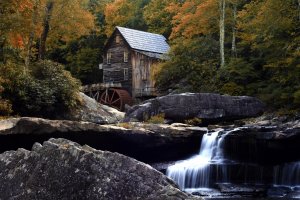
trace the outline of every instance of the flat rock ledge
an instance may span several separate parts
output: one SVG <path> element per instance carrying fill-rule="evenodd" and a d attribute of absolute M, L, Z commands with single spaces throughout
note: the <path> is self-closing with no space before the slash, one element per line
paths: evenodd
<path fill-rule="evenodd" d="M 16 151 L 8 151 L 0 155 L 0 199 L 21 200 L 42 199 L 47 200 L 68 199 L 87 199 L 91 200 L 96 199 L 112 200 L 119 199 L 125 199 L 166 200 L 201 199 L 182 192 L 177 188 L 176 184 L 161 173 L 149 166 L 136 160 L 117 153 L 96 150 L 88 146 L 83 146 L 65 139 L 51 139 L 42 144 L 35 143 L 30 151 L 23 149 L 19 149 Z"/>
<path fill-rule="evenodd" d="M 16 118 L 0 121 L 0 152 L 21 148 L 30 149 L 35 142 L 42 142 L 52 138 L 65 138 L 81 144 L 87 144 L 97 149 L 121 153 L 147 163 L 164 161 L 169 160 L 178 160 L 195 153 L 200 149 L 200 141 L 203 135 L 207 132 L 207 128 L 194 127 L 182 124 L 172 124 L 174 125 L 158 124 L 130 123 L 123 123 L 112 125 L 101 125 L 93 123 L 62 120 L 49 120 L 38 118 L 28 118 Z"/>

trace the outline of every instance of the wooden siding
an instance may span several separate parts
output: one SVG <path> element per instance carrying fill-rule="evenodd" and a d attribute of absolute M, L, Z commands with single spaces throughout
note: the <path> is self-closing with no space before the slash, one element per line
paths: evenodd
<path fill-rule="evenodd" d="M 152 58 L 145 55 L 130 48 L 124 39 L 117 30 L 110 39 L 106 49 L 103 56 L 103 73 L 104 83 L 108 83 L 115 84 L 120 83 L 124 89 L 128 90 L 129 93 L 134 97 L 142 97 L 155 96 L 154 83 L 151 77 L 151 69 L 153 65 L 158 62 L 158 58 Z M 124 80 L 124 69 L 128 69 L 128 80 Z M 124 51 L 128 52 L 128 62 L 124 62 Z M 111 54 L 110 64 L 107 63 L 107 53 L 110 52 Z M 116 36 L 119 35 L 120 39 L 119 43 L 116 43 Z"/>
<path fill-rule="evenodd" d="M 132 75 L 132 86 L 133 90 L 132 93 L 134 97 L 138 97 L 155 96 L 154 82 L 151 77 L 151 68 L 157 61 L 157 59 L 154 59 L 135 51 L 131 51 Z"/>
<path fill-rule="evenodd" d="M 104 83 L 121 83 L 122 87 L 126 89 L 131 93 L 132 87 L 132 67 L 130 57 L 130 48 L 118 32 L 115 32 L 111 39 L 105 52 L 104 51 L 103 62 L 103 71 L 104 69 L 103 75 Z M 128 69 L 128 79 L 124 81 L 124 69 Z M 124 51 L 128 52 L 128 62 L 124 62 Z M 111 54 L 110 64 L 107 63 L 107 53 L 110 52 Z M 116 36 L 119 35 L 120 39 L 119 43 L 116 43 Z"/>

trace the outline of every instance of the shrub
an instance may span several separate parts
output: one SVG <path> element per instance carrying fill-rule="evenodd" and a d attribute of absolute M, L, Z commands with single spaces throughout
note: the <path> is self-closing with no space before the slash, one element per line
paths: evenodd
<path fill-rule="evenodd" d="M 242 95 L 244 90 L 244 88 L 242 86 L 238 85 L 237 84 L 233 82 L 228 82 L 230 83 L 226 83 L 221 87 L 220 91 L 225 94 L 232 95 L 236 95 L 234 96 L 241 95 Z"/>
<path fill-rule="evenodd" d="M 9 77 L 12 79 L 10 83 L 6 84 L 6 89 L 5 93 L 7 98 L 10 99 L 13 104 L 13 110 L 21 115 L 34 116 L 53 118 L 65 112 L 66 111 L 76 107 L 80 103 L 79 94 L 80 85 L 77 80 L 73 78 L 69 72 L 65 71 L 63 66 L 50 61 L 43 61 L 41 62 L 35 63 L 30 67 L 30 71 L 27 73 L 21 73 L 15 72 L 14 77 Z M 14 70 L 17 71 L 24 68 L 22 66 L 16 65 Z"/>
<path fill-rule="evenodd" d="M 3 116 L 9 116 L 12 112 L 12 106 L 10 102 L 8 100 L 2 99 L 2 96 L 1 95 L 4 90 L 3 86 L 2 88 L 2 84 L 4 81 L 0 76 L 0 119 L 2 115 Z"/>

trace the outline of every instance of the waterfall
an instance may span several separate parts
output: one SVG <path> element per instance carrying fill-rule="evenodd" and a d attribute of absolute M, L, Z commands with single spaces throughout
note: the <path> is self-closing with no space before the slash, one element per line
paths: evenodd
<path fill-rule="evenodd" d="M 283 165 L 275 166 L 274 169 L 274 185 L 294 186 L 300 186 L 300 162 L 293 162 L 291 163 L 287 163 Z"/>
<path fill-rule="evenodd" d="M 211 184 L 211 172 L 213 167 L 217 167 L 221 173 L 221 179 L 227 179 L 226 169 L 226 165 L 222 165 L 218 166 L 219 163 L 223 163 L 224 161 L 223 149 L 221 148 L 225 135 L 230 132 L 224 133 L 222 129 L 221 131 L 211 132 L 213 133 L 207 133 L 203 136 L 202 140 L 199 154 L 187 160 L 181 161 L 172 166 L 168 167 L 167 172 L 167 176 L 174 180 L 179 186 L 183 190 L 194 188 L 208 188 Z"/>
<path fill-rule="evenodd" d="M 247 185 L 253 186 L 255 185 L 259 186 L 263 185 L 268 186 L 287 186 L 293 188 L 300 188 L 300 162 L 286 163 L 275 166 L 264 166 L 253 163 L 245 163 L 226 159 L 224 152 L 224 138 L 230 133 L 240 129 L 234 129 L 230 131 L 221 130 L 204 134 L 201 142 L 200 153 L 186 160 L 180 161 L 167 168 L 167 176 L 175 181 L 178 185 L 180 189 L 190 193 L 216 188 L 216 184 L 222 185 L 239 184 L 243 187 Z"/>

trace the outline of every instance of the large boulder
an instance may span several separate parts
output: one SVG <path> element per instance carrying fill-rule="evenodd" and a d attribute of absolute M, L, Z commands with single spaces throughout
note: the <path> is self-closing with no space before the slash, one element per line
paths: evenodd
<path fill-rule="evenodd" d="M 200 141 L 203 135 L 207 132 L 206 128 L 195 127 L 178 124 L 169 125 L 161 124 L 123 123 L 112 125 L 101 125 L 93 123 L 62 120 L 49 120 L 38 118 L 15 118 L 17 119 L 0 120 L 0 152 L 22 148 L 30 149 L 35 142 L 42 142 L 51 138 L 65 138 L 81 144 L 87 144 L 97 149 L 118 152 L 145 162 L 158 162 L 168 160 L 177 160 L 185 157 L 198 151 L 200 146 Z"/>
<path fill-rule="evenodd" d="M 180 191 L 172 181 L 162 174 L 151 167 L 138 161 L 120 154 L 96 150 L 88 146 L 83 146 L 65 139 L 51 139 L 42 145 L 36 142 L 31 151 L 21 149 L 6 152 L 0 155 L 0 199 L 28 200 L 33 199 L 55 200 L 60 199 L 84 199 L 95 200 L 134 199 L 158 199 L 170 200 L 191 199 L 198 199 Z"/>
<path fill-rule="evenodd" d="M 198 118 L 207 121 L 211 121 L 232 120 L 259 116 L 264 110 L 264 104 L 259 100 L 253 97 L 243 96 L 231 96 L 208 93 L 183 93 L 181 94 L 175 94 L 159 97 L 145 101 L 143 104 L 134 106 L 127 111 L 125 117 L 124 121 L 146 121 L 152 116 L 162 113 L 164 113 L 166 119 L 176 122 L 182 122 L 189 119 Z"/>
<path fill-rule="evenodd" d="M 71 120 L 84 121 L 91 122 L 99 124 L 110 124 L 117 123 L 122 120 L 123 120 L 125 113 L 119 111 L 115 109 L 105 105 L 99 103 L 95 100 L 89 97 L 83 93 L 79 93 L 80 97 L 82 101 L 82 105 L 66 114 L 62 117 L 65 119 Z"/>

